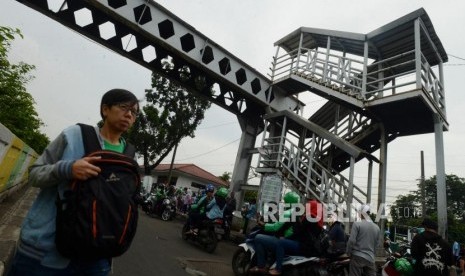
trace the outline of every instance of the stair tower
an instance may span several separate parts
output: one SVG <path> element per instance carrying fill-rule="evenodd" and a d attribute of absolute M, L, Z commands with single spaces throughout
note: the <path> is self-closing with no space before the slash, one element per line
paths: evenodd
<path fill-rule="evenodd" d="M 307 122 L 293 114 L 282 112 L 265 116 L 269 134 L 264 136 L 261 154 L 258 164 L 259 171 L 268 172 L 273 168 L 281 172 L 303 191 L 311 193 L 325 202 L 344 203 L 348 206 L 353 203 L 371 202 L 371 161 L 379 162 L 378 203 L 384 203 L 386 192 L 386 162 L 387 144 L 397 137 L 435 132 L 437 139 L 442 140 L 442 130 L 448 130 L 442 66 L 447 60 L 447 55 L 425 11 L 420 9 L 366 34 L 362 34 L 302 27 L 292 32 L 275 43 L 277 50 L 272 63 L 270 75 L 273 86 L 291 95 L 302 93 L 312 93 L 327 99 L 327 103 L 311 115 Z M 353 181 L 353 164 L 365 156 L 369 159 L 369 179 L 367 185 L 369 192 L 361 190 Z M 380 157 L 370 155 L 380 149 Z M 298 142 L 290 143 L 292 136 Z M 340 177 L 344 173 L 349 177 Z"/>

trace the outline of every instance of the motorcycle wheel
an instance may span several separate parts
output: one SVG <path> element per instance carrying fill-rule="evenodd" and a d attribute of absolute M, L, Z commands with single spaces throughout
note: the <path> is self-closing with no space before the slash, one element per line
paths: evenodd
<path fill-rule="evenodd" d="M 169 219 L 172 220 L 176 218 L 176 211 L 172 211 Z"/>
<path fill-rule="evenodd" d="M 207 236 L 208 234 L 207 241 L 204 245 L 205 250 L 209 253 L 213 253 L 215 250 L 217 246 L 218 241 L 215 233 L 213 230 L 209 230 Z"/>
<path fill-rule="evenodd" d="M 165 209 L 162 214 L 161 217 L 163 221 L 168 221 L 170 219 L 171 215 L 171 211 L 167 209 Z"/>
<path fill-rule="evenodd" d="M 185 233 L 188 232 L 190 227 L 189 226 L 187 223 L 185 225 L 184 223 L 184 227 L 183 225 L 181 236 L 183 240 L 187 240 L 188 239 L 188 235 Z"/>
<path fill-rule="evenodd" d="M 235 276 L 243 276 L 247 275 L 251 265 L 251 255 L 250 251 L 245 251 L 245 249 L 241 247 L 236 250 L 236 251 L 233 256 L 232 261 L 232 268 Z"/>

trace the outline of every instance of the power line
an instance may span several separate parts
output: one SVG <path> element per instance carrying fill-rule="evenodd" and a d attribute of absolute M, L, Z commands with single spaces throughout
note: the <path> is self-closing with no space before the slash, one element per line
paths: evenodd
<path fill-rule="evenodd" d="M 238 122 L 234 121 L 231 121 L 233 122 L 228 122 L 220 124 L 209 126 L 198 128 L 196 129 L 198 130 L 207 129 L 214 128 L 227 125 L 235 124 Z"/>
<path fill-rule="evenodd" d="M 191 159 L 205 155 L 220 149 L 225 147 L 236 142 L 240 140 L 240 138 L 237 139 L 228 143 L 224 145 L 209 151 L 204 153 L 193 156 L 186 158 L 176 160 L 178 161 L 182 161 L 186 160 Z"/>
<path fill-rule="evenodd" d="M 465 58 L 463 58 L 450 54 L 447 55 L 455 58 L 460 59 L 465 61 Z"/>

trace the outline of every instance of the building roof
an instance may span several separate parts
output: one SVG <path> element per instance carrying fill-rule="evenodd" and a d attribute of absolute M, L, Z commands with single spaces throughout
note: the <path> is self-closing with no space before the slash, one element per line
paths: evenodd
<path fill-rule="evenodd" d="M 426 36 L 431 40 L 433 44 L 425 43 L 421 45 L 423 54 L 426 56 L 431 66 L 436 65 L 441 62 L 447 62 L 448 58 L 447 54 L 440 40 L 435 31 L 431 21 L 428 15 L 424 9 L 420 8 L 367 34 L 355 33 L 322 29 L 303 27 L 297 29 L 273 44 L 280 47 L 288 52 L 298 49 L 300 44 L 302 48 L 311 49 L 320 47 L 327 48 L 328 36 L 332 38 L 331 49 L 354 54 L 360 56 L 364 56 L 364 45 L 365 41 L 369 41 L 368 57 L 377 60 L 381 57 L 385 59 L 405 52 L 409 49 L 414 49 L 415 45 L 414 28 L 414 21 L 419 17 L 427 33 L 422 32 L 421 36 Z M 302 35 L 302 42 L 299 41 Z"/>
<path fill-rule="evenodd" d="M 177 173 L 188 175 L 205 180 L 207 182 L 225 187 L 229 187 L 229 183 L 223 180 L 207 171 L 206 171 L 199 167 L 194 164 L 173 164 L 173 172 L 179 172 Z M 153 170 L 158 173 L 168 172 L 171 164 L 160 164 Z"/>

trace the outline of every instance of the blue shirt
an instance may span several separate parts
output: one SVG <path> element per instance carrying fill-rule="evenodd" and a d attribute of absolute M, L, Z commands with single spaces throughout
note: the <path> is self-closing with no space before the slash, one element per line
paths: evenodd
<path fill-rule="evenodd" d="M 246 213 L 246 218 L 249 219 L 253 218 L 256 214 L 256 204 L 251 204 L 248 208 L 248 209 Z"/>
<path fill-rule="evenodd" d="M 207 212 L 206 215 L 209 219 L 213 219 L 222 218 L 223 216 L 223 212 L 226 206 L 226 204 L 221 210 L 220 207 L 216 204 L 216 200 L 214 197 L 209 203 L 206 208 Z"/>

